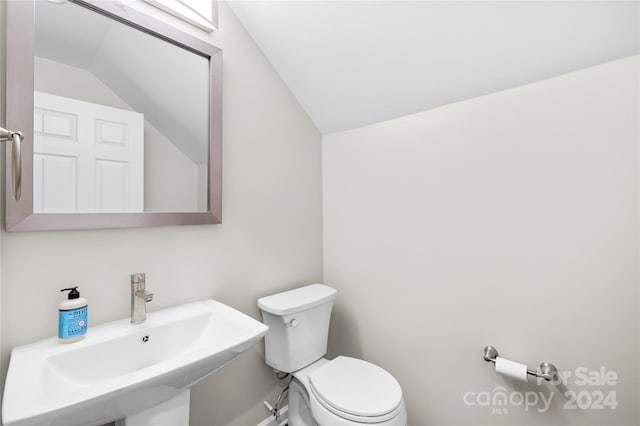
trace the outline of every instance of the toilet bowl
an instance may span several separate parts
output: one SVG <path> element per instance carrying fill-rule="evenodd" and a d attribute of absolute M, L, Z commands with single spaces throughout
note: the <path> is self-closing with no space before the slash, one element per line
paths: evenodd
<path fill-rule="evenodd" d="M 267 364 L 278 371 L 290 373 L 292 377 L 289 389 L 289 425 L 294 426 L 364 425 L 401 426 L 406 425 L 407 417 L 401 388 L 395 378 L 381 367 L 360 359 L 343 356 L 330 360 L 322 357 L 326 354 L 331 308 L 337 293 L 335 289 L 321 284 L 307 286 L 259 299 L 258 304 L 262 312 L 263 321 L 271 328 L 265 338 L 265 357 Z"/>
<path fill-rule="evenodd" d="M 406 426 L 406 411 L 400 386 L 390 374 L 378 366 L 359 359 L 340 356 L 331 361 L 323 358 L 298 371 L 294 372 L 289 391 L 289 423 L 294 426 L 329 425 L 354 425 L 371 424 L 395 426 Z"/>

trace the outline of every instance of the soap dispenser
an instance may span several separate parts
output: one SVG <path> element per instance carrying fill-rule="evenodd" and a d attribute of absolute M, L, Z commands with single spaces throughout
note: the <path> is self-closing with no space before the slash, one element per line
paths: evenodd
<path fill-rule="evenodd" d="M 84 338 L 87 330 L 87 321 L 88 303 L 85 298 L 81 298 L 77 287 L 62 289 L 61 292 L 65 291 L 69 291 L 67 299 L 59 304 L 59 313 L 58 336 L 60 343 L 71 343 L 80 340 Z"/>

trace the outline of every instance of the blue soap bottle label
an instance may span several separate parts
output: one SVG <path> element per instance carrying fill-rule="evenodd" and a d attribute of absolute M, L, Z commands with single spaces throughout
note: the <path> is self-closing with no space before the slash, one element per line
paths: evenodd
<path fill-rule="evenodd" d="M 84 335 L 87 330 L 87 306 L 80 307 L 68 310 L 59 310 L 59 320 L 58 337 L 62 339 Z"/>

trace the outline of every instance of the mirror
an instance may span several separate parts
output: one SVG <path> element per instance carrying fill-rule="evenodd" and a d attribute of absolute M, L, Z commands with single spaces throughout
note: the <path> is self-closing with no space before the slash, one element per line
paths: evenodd
<path fill-rule="evenodd" d="M 221 177 L 221 50 L 128 7 L 123 2 L 64 0 L 7 2 L 7 122 L 26 130 L 23 151 L 23 196 L 19 202 L 6 196 L 6 229 L 11 230 L 65 229 L 145 226 L 179 224 L 220 223 Z M 16 23 L 26 21 L 33 25 L 20 26 Z"/>

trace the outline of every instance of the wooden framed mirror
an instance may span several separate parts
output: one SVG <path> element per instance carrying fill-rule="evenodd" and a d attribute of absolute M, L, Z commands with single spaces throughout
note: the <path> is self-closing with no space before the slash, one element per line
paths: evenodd
<path fill-rule="evenodd" d="M 131 8 L 125 2 L 74 0 L 7 1 L 6 126 L 23 131 L 21 197 L 16 201 L 11 189 L 14 180 L 11 174 L 11 146 L 6 147 L 5 227 L 9 231 L 110 228 L 221 223 L 222 121 L 222 50 Z"/>

